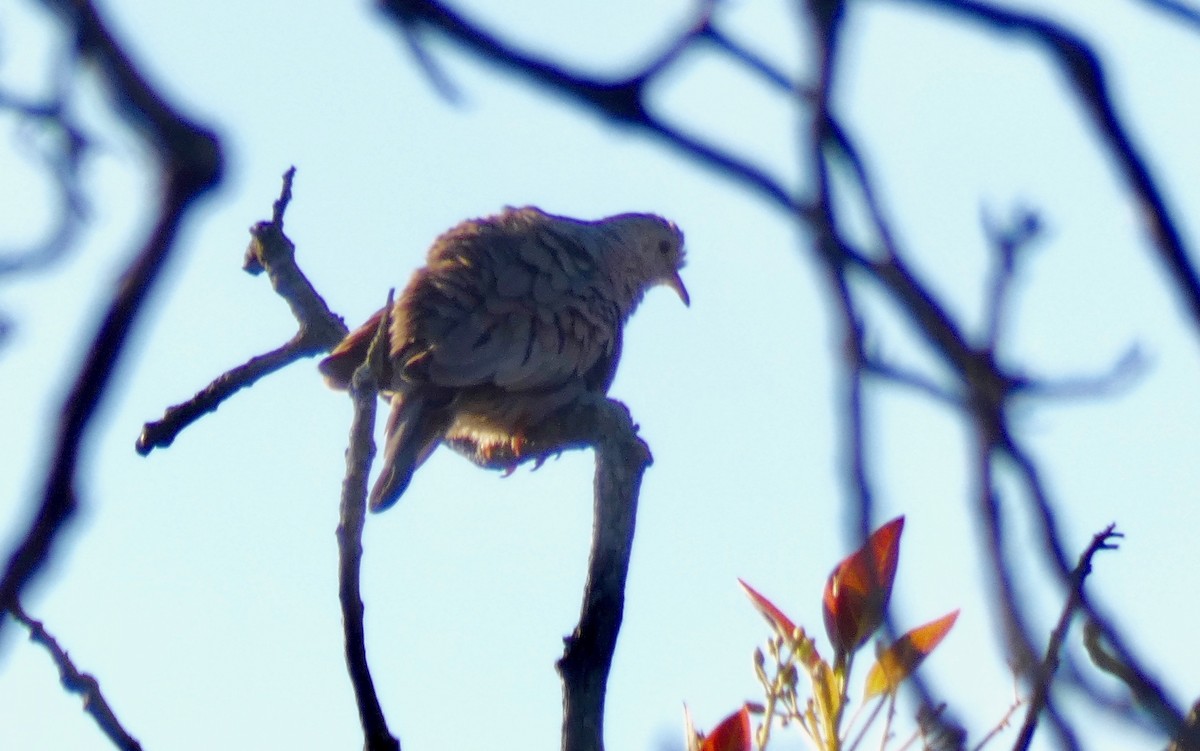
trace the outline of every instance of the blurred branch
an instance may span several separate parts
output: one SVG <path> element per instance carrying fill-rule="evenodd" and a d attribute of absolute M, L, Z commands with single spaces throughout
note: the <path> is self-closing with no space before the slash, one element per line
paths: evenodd
<path fill-rule="evenodd" d="M 650 112 L 647 106 L 647 92 L 656 77 L 669 67 L 694 43 L 711 41 L 736 57 L 739 49 L 720 34 L 709 35 L 712 3 L 703 3 L 693 24 L 660 57 L 642 72 L 621 80 L 605 81 L 569 72 L 554 63 L 511 47 L 484 29 L 435 0 L 377 0 L 378 8 L 394 22 L 409 45 L 419 44 L 418 33 L 425 29 L 435 30 L 461 45 L 470 52 L 502 68 L 521 75 L 612 120 L 658 137 L 667 145 L 755 191 L 774 205 L 790 212 L 801 208 L 785 188 L 775 179 L 713 143 L 696 139 L 669 125 Z M 736 58 L 753 69 L 770 71 L 758 58 Z"/>
<path fill-rule="evenodd" d="M 1101 550 L 1115 550 L 1118 546 L 1111 541 L 1122 536 L 1112 524 L 1096 535 L 1082 554 L 1071 576 L 1072 586 L 1058 622 L 1051 634 L 1044 657 L 1041 663 L 1038 677 L 1034 684 L 1024 722 L 1013 747 L 1015 751 L 1028 749 L 1037 726 L 1039 715 L 1046 705 L 1054 675 L 1059 662 L 1059 657 L 1073 617 L 1083 598 L 1083 588 L 1085 580 L 1092 570 L 1092 557 Z"/>
<path fill-rule="evenodd" d="M 1159 10 L 1171 16 L 1176 20 L 1192 26 L 1196 30 L 1200 30 L 1200 11 L 1193 6 L 1176 0 L 1140 0 L 1146 5 Z"/>
<path fill-rule="evenodd" d="M 29 629 L 31 640 L 45 648 L 58 668 L 62 685 L 68 691 L 82 696 L 84 710 L 91 715 L 99 727 L 114 745 L 123 751 L 141 751 L 141 744 L 125 730 L 100 690 L 99 682 L 94 676 L 81 672 L 55 639 L 45 628 L 43 623 L 28 616 L 18 601 L 9 610 L 15 619 Z"/>
<path fill-rule="evenodd" d="M 78 505 L 76 473 L 86 430 L 109 384 L 132 327 L 167 258 L 174 251 L 176 234 L 195 200 L 218 184 L 222 175 L 222 157 L 218 140 L 211 132 L 181 115 L 149 84 L 104 23 L 92 3 L 84 0 L 44 0 L 45 4 L 60 15 L 68 36 L 75 40 L 80 61 L 88 61 L 105 84 L 126 124 L 139 131 L 157 155 L 161 173 L 158 211 L 145 242 L 122 275 L 119 284 L 84 355 L 83 362 L 63 402 L 55 430 L 42 497 L 28 528 L 10 557 L 0 583 L 0 609 L 15 608 L 23 587 L 49 557 L 54 541 Z"/>
<path fill-rule="evenodd" d="M 985 312 L 986 325 L 982 344 L 973 343 L 928 285 L 912 269 L 886 218 L 864 162 L 850 138 L 829 108 L 828 97 L 832 87 L 840 5 L 826 0 L 811 0 L 812 24 L 823 47 L 819 50 L 818 97 L 812 135 L 818 204 L 812 220 L 819 256 L 825 261 L 841 303 L 852 367 L 847 375 L 851 396 L 845 421 L 852 445 L 852 483 L 859 507 L 858 526 L 862 535 L 872 524 L 863 455 L 863 423 L 860 380 L 862 372 L 871 372 L 923 391 L 943 402 L 966 407 L 978 434 L 976 470 L 979 486 L 977 516 L 983 523 L 991 569 L 1001 601 L 999 613 L 1005 626 L 1016 666 L 1028 677 L 1036 661 L 1025 609 L 1015 594 L 993 478 L 993 462 L 1004 455 L 1018 463 L 1024 458 L 1009 432 L 1008 404 L 1017 393 L 1046 395 L 1079 393 L 1008 372 L 997 359 L 996 351 L 1017 253 L 1037 234 L 1038 222 L 1028 214 L 1006 230 L 985 226 L 1000 258 Z M 957 376 L 965 394 L 959 399 L 937 387 L 866 355 L 862 328 L 847 273 L 856 269 L 884 289 Z M 880 247 L 871 254 L 853 250 L 841 236 L 841 222 L 830 194 L 827 164 L 833 159 L 849 167 Z M 1027 489 L 1039 516 L 1048 557 L 1065 580 L 1070 577 L 1052 506 L 1031 464 L 1025 466 Z M 1078 747 L 1070 727 L 1047 697 L 1042 704 L 1063 748 Z M 1178 727 L 1178 716 L 1159 692 L 1160 721 L 1169 733 Z M 1119 366 L 1112 376 L 1069 384 L 1099 390 L 1127 369 Z M 933 700 L 919 677 L 913 682 L 927 707 Z"/>
<path fill-rule="evenodd" d="M 1200 325 L 1200 277 L 1167 206 L 1166 201 L 1143 158 L 1116 112 L 1099 57 L 1083 39 L 1063 27 L 1043 19 L 969 0 L 907 0 L 953 14 L 959 14 L 994 31 L 1026 35 L 1042 47 L 1060 66 L 1072 91 L 1091 117 L 1102 145 L 1106 149 L 1125 179 L 1140 209 L 1158 256 L 1194 322 Z"/>
<path fill-rule="evenodd" d="M 809 135 L 810 157 L 816 189 L 815 205 L 807 220 L 815 236 L 817 256 L 822 262 L 840 308 L 846 365 L 844 377 L 845 442 L 849 445 L 848 485 L 851 489 L 854 518 L 853 532 L 859 540 L 865 540 L 876 524 L 870 470 L 867 463 L 867 434 L 864 380 L 868 374 L 890 378 L 953 400 L 944 390 L 892 367 L 868 353 L 864 327 L 853 290 L 852 271 L 861 270 L 878 281 L 879 263 L 854 250 L 844 238 L 833 192 L 831 175 L 835 159 L 844 159 L 852 170 L 887 263 L 900 264 L 898 246 L 856 149 L 833 115 L 831 107 L 844 9 L 840 0 L 810 0 L 806 3 L 808 24 L 816 45 L 817 73 L 812 95 L 815 110 Z M 927 745 L 932 748 L 961 749 L 967 732 L 957 723 L 944 703 L 936 701 L 923 678 L 917 674 L 910 682 L 920 701 L 919 722 Z M 931 313 L 926 319 L 939 319 L 944 330 L 956 333 L 948 317 L 926 296 Z M 889 615 L 886 629 L 896 632 Z M 910 293 L 902 303 L 911 301 L 917 296 Z M 911 307 L 905 306 L 910 315 L 917 315 Z"/>
<path fill-rule="evenodd" d="M 339 553 L 339 597 L 343 621 L 345 656 L 364 734 L 364 748 L 368 751 L 400 751 L 400 742 L 389 729 L 372 680 L 365 645 L 364 610 L 361 594 L 360 574 L 362 554 L 362 540 L 367 504 L 367 480 L 376 449 L 373 438 L 379 378 L 387 352 L 394 291 L 391 291 L 366 361 L 354 372 L 349 388 L 354 410 L 346 459 L 347 471 L 342 490 L 337 538 Z"/>
<path fill-rule="evenodd" d="M 982 226 L 992 248 L 995 267 L 992 273 L 985 308 L 986 320 L 983 339 L 988 347 L 994 351 L 999 348 L 1014 277 L 1017 271 L 1017 263 L 1024 258 L 1026 249 L 1041 235 L 1041 221 L 1037 214 L 1027 208 L 1018 208 L 1006 224 L 1002 227 L 985 211 L 982 217 Z"/>
<path fill-rule="evenodd" d="M 266 271 L 275 292 L 286 301 L 298 323 L 298 331 L 288 342 L 224 373 L 186 402 L 169 407 L 161 420 L 146 422 L 135 444 L 139 454 L 147 455 L 155 448 L 168 447 L 185 428 L 207 413 L 214 411 L 227 399 L 241 389 L 252 385 L 262 378 L 298 360 L 328 351 L 348 333 L 342 319 L 331 312 L 324 300 L 316 291 L 296 263 L 294 245 L 284 233 L 283 219 L 290 197 L 295 170 L 293 166 L 284 175 L 280 198 L 274 203 L 272 220 L 256 223 L 250 230 L 251 240 L 244 259 L 244 271 L 256 275 Z"/>
<path fill-rule="evenodd" d="M 59 205 L 56 223 L 43 238 L 25 249 L 0 253 L 0 275 L 41 270 L 59 259 L 71 245 L 82 223 L 86 210 L 86 202 L 80 182 L 80 171 L 91 142 L 80 125 L 73 121 L 69 113 L 67 86 L 70 76 L 61 74 L 58 78 L 60 91 L 44 101 L 30 101 L 0 89 L 0 111 L 10 112 L 35 130 L 48 130 L 53 140 L 48 148 L 33 139 L 34 133 L 27 131 L 28 147 L 43 163 L 53 178 Z"/>
<path fill-rule="evenodd" d="M 1084 645 L 1091 660 L 1096 667 L 1118 679 L 1130 689 L 1138 705 L 1155 716 L 1156 722 L 1164 723 L 1163 714 L 1174 714 L 1174 709 L 1165 705 L 1161 688 L 1147 676 L 1138 666 L 1130 664 L 1125 657 L 1111 642 L 1106 646 L 1111 630 L 1103 621 L 1089 617 L 1084 626 Z M 1168 748 L 1172 751 L 1197 751 L 1200 747 L 1200 702 L 1196 702 L 1171 735 L 1171 742 Z"/>

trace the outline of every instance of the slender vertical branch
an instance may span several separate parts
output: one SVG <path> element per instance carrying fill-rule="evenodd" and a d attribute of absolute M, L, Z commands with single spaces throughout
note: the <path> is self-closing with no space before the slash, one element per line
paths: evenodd
<path fill-rule="evenodd" d="M 354 411 L 347 454 L 347 471 L 342 490 L 337 536 L 339 555 L 339 599 L 342 612 L 346 661 L 364 734 L 364 746 L 367 751 L 399 751 L 400 743 L 389 729 L 371 677 L 365 644 L 364 609 L 361 592 L 360 572 L 363 551 L 362 540 L 367 504 L 367 479 L 375 452 L 373 436 L 379 377 L 388 348 L 388 334 L 393 293 L 389 293 L 387 304 L 367 359 L 354 373 L 350 388 Z"/>
<path fill-rule="evenodd" d="M 1083 588 L 1086 577 L 1090 574 L 1094 555 L 1101 550 L 1117 549 L 1112 540 L 1123 536 L 1112 524 L 1094 536 L 1092 541 L 1080 556 L 1078 564 L 1072 572 L 1072 585 L 1058 622 L 1051 634 L 1044 657 L 1041 663 L 1023 724 L 1013 747 L 1014 751 L 1024 751 L 1028 749 L 1036 729 L 1039 715 L 1046 706 L 1053 679 L 1072 619 L 1083 598 Z"/>
<path fill-rule="evenodd" d="M 562 751 L 600 751 L 603 747 L 603 716 L 607 684 L 623 614 L 625 587 L 634 536 L 638 497 L 642 475 L 652 460 L 647 445 L 639 439 L 627 409 L 617 401 L 607 400 L 597 403 L 593 412 L 596 461 L 593 534 L 580 620 L 573 634 L 565 640 L 564 654 L 557 664 L 563 680 L 563 706 Z"/>

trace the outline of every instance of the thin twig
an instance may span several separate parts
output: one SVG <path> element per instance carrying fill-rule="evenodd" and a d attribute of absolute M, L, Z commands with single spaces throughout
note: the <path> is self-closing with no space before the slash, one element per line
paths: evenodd
<path fill-rule="evenodd" d="M 982 751 L 987 744 L 1005 730 L 1011 726 L 1013 718 L 1020 708 L 1026 704 L 1026 699 L 1018 697 L 1008 709 L 998 722 L 992 728 L 972 749 L 972 751 Z"/>
<path fill-rule="evenodd" d="M 1117 546 L 1112 541 L 1123 536 L 1112 524 L 1094 536 L 1092 541 L 1080 556 L 1078 563 L 1072 573 L 1072 585 L 1058 623 L 1052 632 L 1034 684 L 1025 719 L 1013 749 L 1017 751 L 1028 749 L 1037 726 L 1039 715 L 1046 706 L 1061 650 L 1066 638 L 1072 619 L 1082 600 L 1085 580 L 1092 570 L 1092 559 L 1099 550 L 1114 550 Z"/>
<path fill-rule="evenodd" d="M 57 220 L 42 238 L 19 250 L 4 250 L 0 255 L 0 275 L 43 270 L 60 259 L 71 246 L 83 222 L 87 209 L 87 203 L 80 177 L 85 158 L 90 153 L 91 141 L 81 125 L 70 117 L 66 84 L 61 82 L 54 98 L 46 101 L 32 101 L 0 89 L 0 110 L 14 114 L 17 118 L 55 136 L 51 149 L 43 150 L 31 145 L 53 179 L 58 205 Z M 60 76 L 58 80 L 66 82 L 69 78 Z"/>
<path fill-rule="evenodd" d="M 365 644 L 364 607 L 362 600 L 360 575 L 362 554 L 362 537 L 366 516 L 367 479 L 375 452 L 373 436 L 379 378 L 387 352 L 394 290 L 392 289 L 365 362 L 357 368 L 351 380 L 350 393 L 354 406 L 349 445 L 346 456 L 347 470 L 342 490 L 337 538 L 339 555 L 339 598 L 343 621 L 345 656 L 364 734 L 364 746 L 367 751 L 399 751 L 400 742 L 389 729 L 371 677 Z"/>
<path fill-rule="evenodd" d="M 45 648 L 58 668 L 62 685 L 67 691 L 83 696 L 83 710 L 91 715 L 97 724 L 114 746 L 123 751 L 141 751 L 141 744 L 128 733 L 116 716 L 100 689 L 98 680 L 92 675 L 81 672 L 58 642 L 45 628 L 42 622 L 32 619 L 17 602 L 9 611 L 16 620 L 29 628 L 31 640 Z"/>
<path fill-rule="evenodd" d="M 1140 0 L 1145 4 L 1170 15 L 1175 19 L 1191 26 L 1195 30 L 1200 31 L 1200 11 L 1193 6 L 1176 0 Z"/>
<path fill-rule="evenodd" d="M 295 168 L 291 167 L 284 175 L 280 196 L 273 204 L 271 220 L 255 224 L 251 229 L 251 241 L 245 254 L 243 268 L 254 276 L 266 271 L 276 293 L 286 301 L 298 324 L 297 333 L 285 344 L 269 352 L 256 356 L 220 375 L 186 402 L 169 407 L 161 419 L 145 423 L 134 447 L 143 457 L 155 449 L 168 447 L 182 431 L 204 415 L 214 411 L 234 393 L 295 362 L 328 351 L 346 336 L 347 329 L 342 319 L 330 311 L 324 300 L 316 291 L 296 262 L 294 245 L 283 231 L 284 214 L 291 199 Z"/>
<path fill-rule="evenodd" d="M 1018 262 L 1023 259 L 1029 246 L 1041 234 L 1041 223 L 1038 215 L 1029 209 L 1018 208 L 1012 218 L 1003 228 L 984 211 L 982 218 L 982 226 L 993 251 L 994 266 L 988 287 L 988 294 L 984 309 L 986 317 L 983 340 L 988 348 L 994 351 L 999 349 L 1013 281 L 1018 269 Z"/>

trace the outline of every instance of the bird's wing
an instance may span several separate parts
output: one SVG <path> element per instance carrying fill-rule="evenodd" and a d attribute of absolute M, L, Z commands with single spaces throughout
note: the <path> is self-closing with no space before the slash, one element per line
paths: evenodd
<path fill-rule="evenodd" d="M 442 236 L 430 251 L 428 266 L 417 273 L 398 303 L 399 314 L 393 327 L 392 351 L 403 378 L 406 371 L 431 385 L 454 388 L 492 384 L 508 391 L 532 391 L 556 388 L 579 378 L 590 382 L 609 379 L 619 352 L 621 319 L 605 274 L 599 273 L 597 251 L 582 240 L 544 225 L 517 232 L 490 226 L 471 226 Z"/>

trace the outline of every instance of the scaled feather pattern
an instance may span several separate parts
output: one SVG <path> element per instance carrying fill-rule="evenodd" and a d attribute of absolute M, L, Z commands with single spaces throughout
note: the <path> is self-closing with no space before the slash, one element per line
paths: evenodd
<path fill-rule="evenodd" d="M 393 505 L 407 488 L 414 472 L 442 442 L 473 445 L 485 456 L 502 446 L 510 456 L 520 456 L 525 433 L 586 395 L 605 395 L 614 378 L 621 351 L 623 326 L 649 288 L 662 284 L 674 289 L 687 305 L 690 299 L 679 273 L 684 263 L 683 235 L 675 224 L 652 214 L 628 213 L 589 222 L 550 214 L 533 207 L 507 208 L 498 215 L 465 221 L 438 237 L 430 248 L 425 266 L 417 270 L 392 308 L 388 365 L 379 388 L 391 402 L 381 472 L 370 494 L 370 506 L 375 512 Z M 362 363 L 385 311 L 380 310 L 339 344 L 319 367 L 332 388 L 347 389 L 353 371 Z"/>

